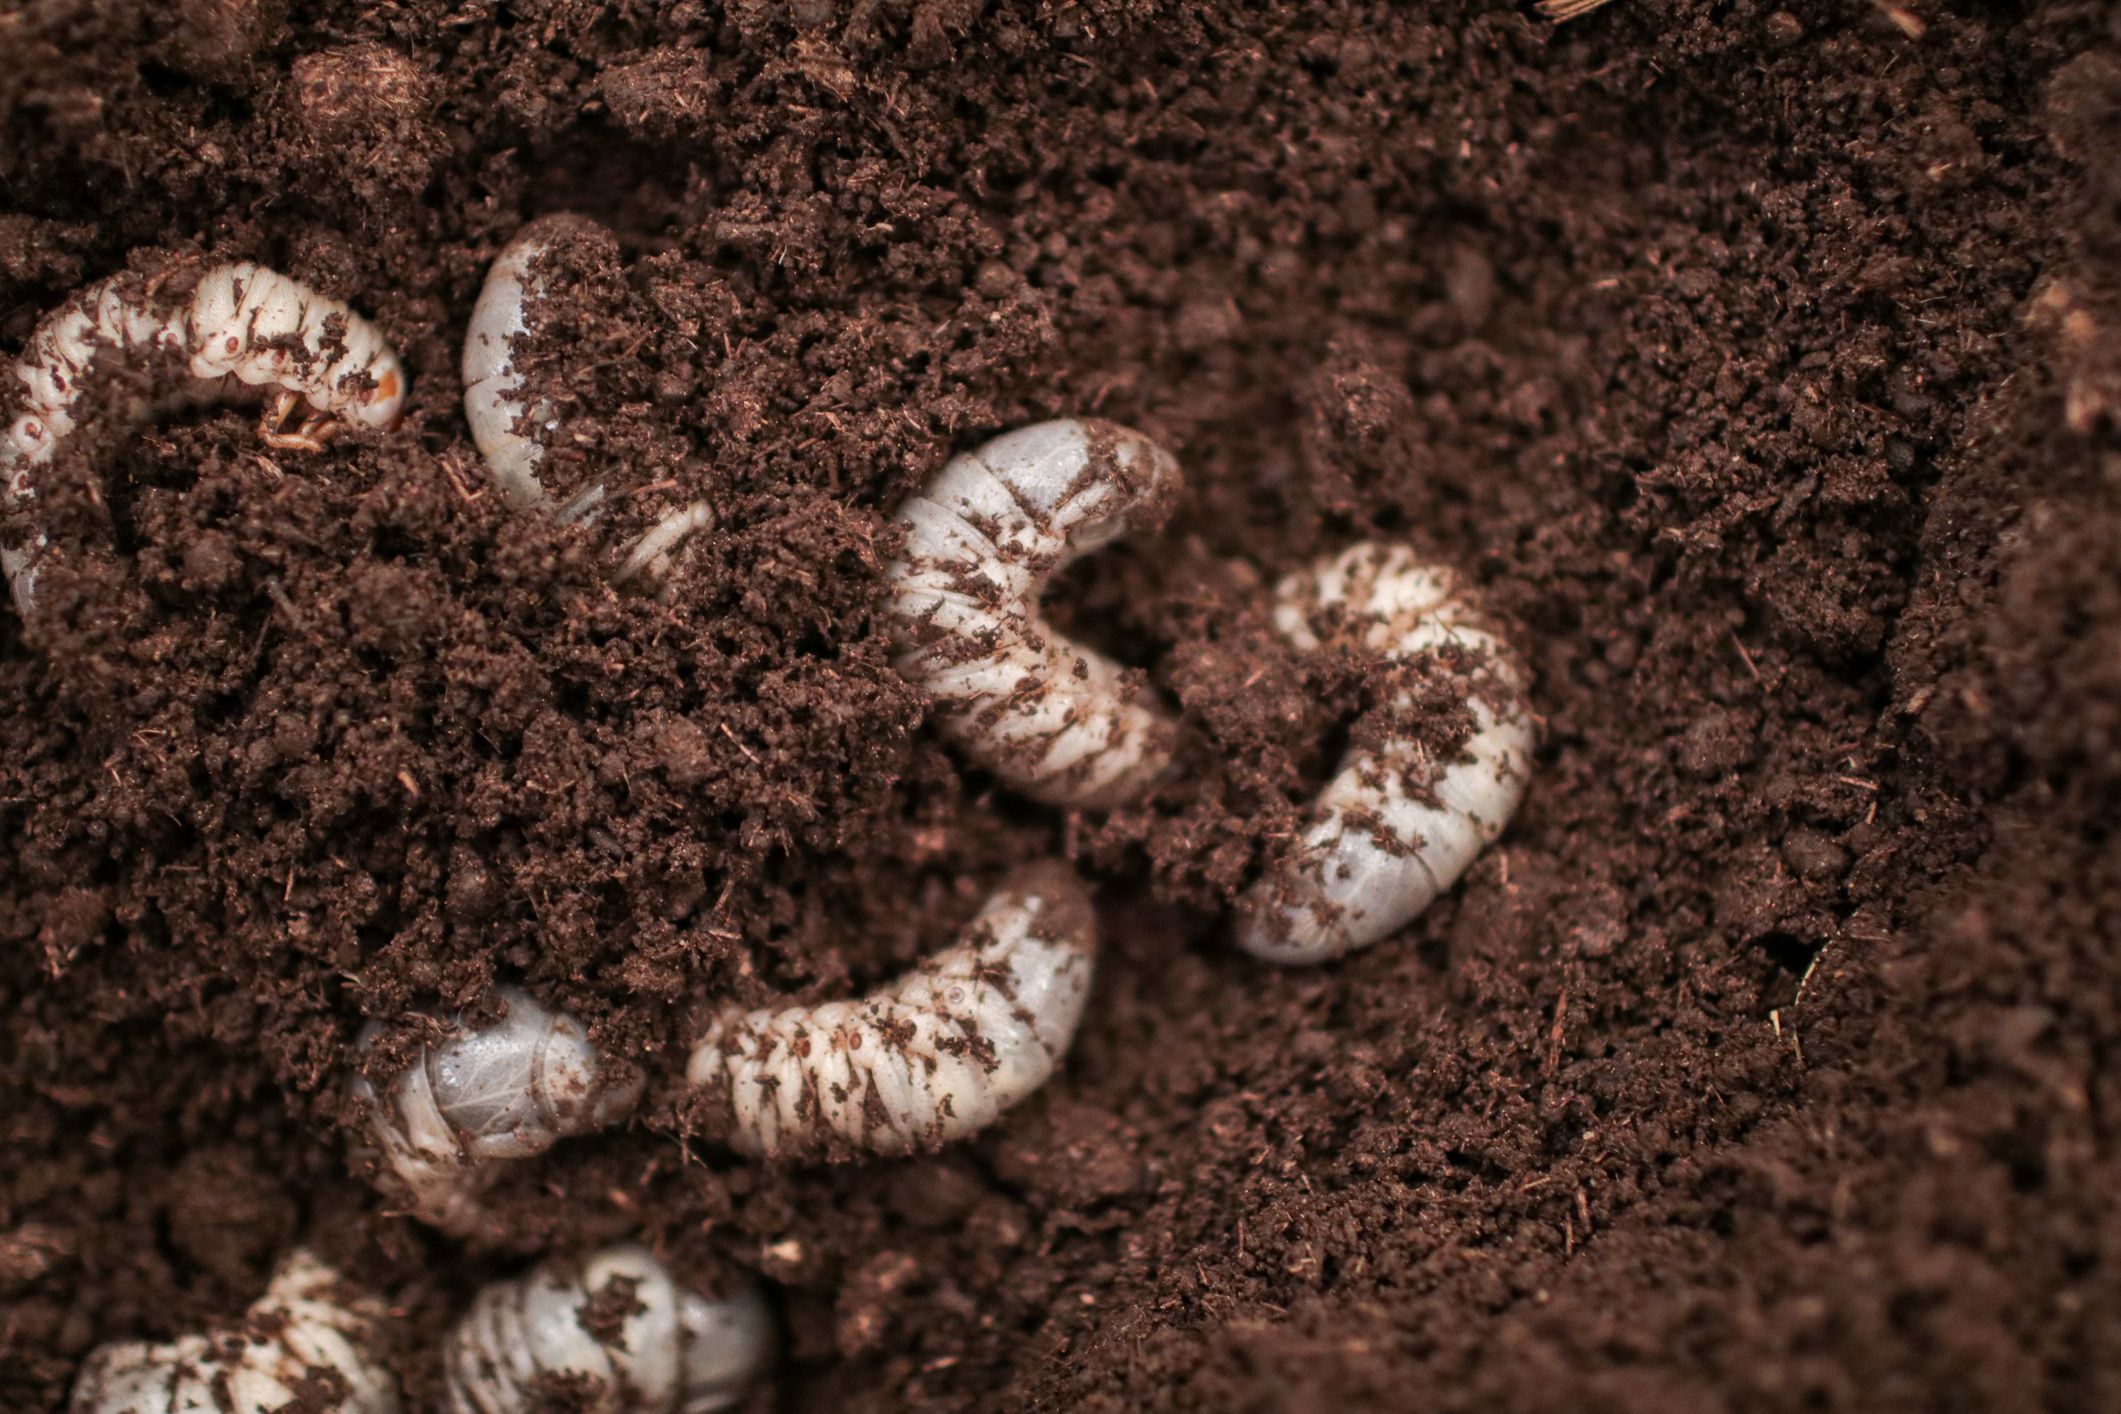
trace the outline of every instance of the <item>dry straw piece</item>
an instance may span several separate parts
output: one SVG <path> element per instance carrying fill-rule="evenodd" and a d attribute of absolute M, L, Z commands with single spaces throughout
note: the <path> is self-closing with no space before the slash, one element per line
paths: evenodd
<path fill-rule="evenodd" d="M 1585 16 L 1605 6 L 1611 0 L 1537 0 L 1535 7 L 1543 17 L 1557 24 Z"/>
<path fill-rule="evenodd" d="M 75 426 L 75 407 L 91 369 L 117 361 L 176 372 L 179 383 L 160 399 L 142 399 L 127 411 L 136 418 L 179 406 L 228 400 L 254 389 L 278 390 L 261 432 L 268 444 L 280 449 L 317 451 L 335 421 L 385 429 L 395 425 L 402 411 L 407 383 L 400 362 L 377 329 L 341 303 L 263 267 L 248 262 L 210 267 L 191 284 L 188 298 L 166 292 L 184 272 L 180 266 L 154 278 L 122 273 L 83 290 L 39 324 L 14 371 L 27 390 L 22 410 L 0 440 L 0 467 L 8 507 L 28 508 L 35 500 L 35 475 Z M 33 610 L 36 563 L 49 541 L 39 527 L 23 547 L 0 547 L 0 563 L 25 618 Z M 293 432 L 278 430 L 301 401 L 315 414 Z"/>
<path fill-rule="evenodd" d="M 1362 544 L 1285 579 L 1276 589 L 1275 627 L 1303 652 L 1342 646 L 1393 664 L 1421 661 L 1454 677 L 1476 726 L 1455 760 L 1437 761 L 1417 740 L 1398 735 L 1350 752 L 1313 807 L 1311 825 L 1247 896 L 1238 937 L 1243 948 L 1266 960 L 1293 964 L 1323 961 L 1373 944 L 1405 925 L 1454 884 L 1484 847 L 1497 838 L 1523 798 L 1536 734 L 1523 694 L 1523 672 L 1483 623 L 1449 571 L 1425 564 L 1403 547 Z"/>
<path fill-rule="evenodd" d="M 958 942 L 866 998 L 776 1009 L 725 1008 L 692 1052 L 687 1079 L 709 1097 L 705 1109 L 710 1133 L 749 1157 L 804 1159 L 904 1154 L 944 1144 L 981 1130 L 1045 1083 L 1073 1039 L 1091 979 L 1096 941 L 1095 916 L 1085 889 L 1068 867 L 1052 863 L 1023 868 L 994 893 Z"/>

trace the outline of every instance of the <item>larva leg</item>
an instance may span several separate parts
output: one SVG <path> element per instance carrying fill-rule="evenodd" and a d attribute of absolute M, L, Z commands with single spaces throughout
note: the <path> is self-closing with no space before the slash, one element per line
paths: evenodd
<path fill-rule="evenodd" d="M 900 1155 L 949 1143 L 983 1129 L 1045 1082 L 1073 1039 L 1090 982 L 1095 948 L 1095 917 L 1081 883 L 1066 866 L 1050 864 L 1022 870 L 993 895 L 958 943 L 866 997 L 808 1007 L 723 1010 L 692 1052 L 686 1076 L 707 1097 L 703 1107 L 711 1133 L 743 1154 L 773 1159 L 842 1158 L 868 1154 Z"/>
<path fill-rule="evenodd" d="M 351 1290 L 339 1275 L 303 1250 L 286 1258 L 263 1296 L 245 1312 L 243 1340 L 190 1334 L 168 1343 L 127 1342 L 103 1346 L 89 1356 L 76 1381 L 72 1399 L 73 1414 L 162 1414 L 166 1411 L 225 1411 L 229 1414 L 261 1414 L 296 1407 L 332 1414 L 397 1414 L 400 1404 L 395 1380 L 369 1353 L 385 1314 L 382 1302 Z M 335 1392 L 331 1403 L 319 1406 L 304 1397 L 322 1389 Z"/>
<path fill-rule="evenodd" d="M 1180 472 L 1169 453 L 1141 433 L 1100 420 L 1069 418 L 1022 427 L 949 461 L 895 516 L 905 538 L 900 557 L 887 568 L 901 670 L 936 701 L 938 726 L 967 757 L 1035 800 L 1079 808 L 1108 808 L 1142 794 L 1169 766 L 1175 723 L 1128 682 L 1120 665 L 1051 631 L 1038 603 L 1053 575 L 1079 555 L 1113 541 L 1138 522 L 1154 519 L 1177 491 Z"/>
<path fill-rule="evenodd" d="M 1244 949 L 1266 960 L 1293 964 L 1323 961 L 1373 944 L 1402 927 L 1456 882 L 1477 855 L 1499 835 L 1524 796 L 1535 739 L 1519 665 L 1479 620 L 1450 573 L 1421 563 L 1403 548 L 1364 543 L 1284 580 L 1277 590 L 1276 625 L 1299 649 L 1314 650 L 1328 642 L 1345 644 L 1389 662 L 1447 653 L 1462 684 L 1475 729 L 1455 760 L 1438 763 L 1416 741 L 1389 737 L 1371 749 L 1352 751 L 1320 796 L 1301 839 L 1250 892 L 1237 936 Z"/>
<path fill-rule="evenodd" d="M 584 217 L 564 213 L 539 218 L 523 228 L 494 261 L 472 313 L 462 356 L 465 415 L 488 473 L 514 509 L 545 507 L 566 524 L 592 524 L 603 514 L 609 489 L 599 481 L 557 505 L 540 480 L 546 438 L 559 427 L 552 407 L 543 401 L 529 403 L 516 357 L 520 340 L 531 335 L 536 304 L 547 295 L 547 284 L 534 267 L 563 238 L 588 234 L 610 241 L 602 226 Z M 710 505 L 699 500 L 670 512 L 619 554 L 610 578 L 614 585 L 660 592 L 686 541 L 715 522 Z"/>
<path fill-rule="evenodd" d="M 316 416 L 293 434 L 282 431 L 284 413 L 263 431 L 270 446 L 309 451 L 322 448 L 324 425 L 350 423 L 385 429 L 394 425 L 404 409 L 405 377 L 397 358 L 375 328 L 343 305 L 262 267 L 243 262 L 198 270 L 182 260 L 155 276 L 117 275 L 77 294 L 38 325 L 14 371 L 24 389 L 19 410 L 0 441 L 0 480 L 7 506 L 33 508 L 37 473 L 75 426 L 83 385 L 93 368 L 118 362 L 168 376 L 170 395 L 126 410 L 134 418 L 151 415 L 157 407 L 224 400 L 248 387 L 270 388 L 289 409 L 305 401 Z M 36 563 L 49 541 L 33 520 L 25 543 L 0 546 L 0 563 L 23 617 L 33 612 Z"/>
<path fill-rule="evenodd" d="M 564 1377 L 586 1385 L 594 1409 L 652 1414 L 709 1414 L 736 1405 L 764 1375 L 775 1353 L 771 1315 L 755 1289 L 714 1302 L 682 1286 L 664 1264 L 641 1246 L 623 1243 L 581 1259 L 553 1258 L 521 1277 L 485 1286 L 445 1342 L 443 1362 L 452 1414 L 526 1414 L 543 1406 L 541 1383 Z M 616 1330 L 583 1318 L 591 1303 L 622 1285 L 631 1301 Z"/>
<path fill-rule="evenodd" d="M 301 404 L 298 395 L 284 392 L 277 395 L 261 417 L 258 431 L 261 441 L 273 449 L 317 453 L 321 453 L 334 426 L 328 419 L 316 416 L 305 417 L 292 433 L 285 430 L 287 423 Z"/>
<path fill-rule="evenodd" d="M 367 1136 L 387 1184 L 401 1194 L 411 1214 L 459 1237 L 476 1231 L 482 1219 L 479 1196 L 496 1175 L 495 1163 L 540 1154 L 562 1139 L 604 1128 L 622 1118 L 640 1097 L 644 1078 L 634 1066 L 598 1054 L 579 1021 L 550 1010 L 516 987 L 498 989 L 508 1009 L 502 1020 L 480 1030 L 465 1030 L 426 1051 L 381 1094 L 365 1076 L 356 1076 L 352 1093 L 367 1106 Z"/>

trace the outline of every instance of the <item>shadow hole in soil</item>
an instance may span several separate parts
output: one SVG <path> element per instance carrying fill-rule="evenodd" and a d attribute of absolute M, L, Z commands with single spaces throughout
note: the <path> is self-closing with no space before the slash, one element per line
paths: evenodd
<path fill-rule="evenodd" d="M 1784 931 L 1773 931 L 1764 935 L 1757 945 L 1758 953 L 1769 964 L 1760 986 L 1762 1014 L 1791 1005 L 1795 1001 L 1802 982 L 1821 950 L 1821 946 Z"/>
<path fill-rule="evenodd" d="M 1491 1185 L 1499 1185 L 1508 1181 L 1512 1175 L 1510 1169 L 1488 1157 L 1474 1154 L 1462 1149 L 1454 1148 L 1446 1151 L 1446 1158 L 1453 1168 L 1470 1179 Z"/>
<path fill-rule="evenodd" d="M 1048 623 L 1058 632 L 1128 667 L 1150 671 L 1169 647 L 1146 633 L 1143 617 L 1132 605 L 1138 603 L 1140 573 L 1120 559 L 1133 554 L 1125 547 L 1112 547 L 1073 563 L 1053 578 L 1040 604 Z"/>
<path fill-rule="evenodd" d="M 623 240 L 626 234 L 662 233 L 686 199 L 686 182 L 697 172 L 697 164 L 673 164 L 668 152 L 653 142 L 627 134 L 598 115 L 586 115 L 565 142 L 543 156 L 539 209 L 546 211 L 575 211 L 594 217 Z"/>

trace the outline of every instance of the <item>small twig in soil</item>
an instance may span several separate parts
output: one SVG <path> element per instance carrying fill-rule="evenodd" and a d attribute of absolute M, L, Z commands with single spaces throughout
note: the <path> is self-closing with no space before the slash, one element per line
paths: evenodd
<path fill-rule="evenodd" d="M 1873 0 L 1874 7 L 1910 39 L 1921 39 L 1926 32 L 1928 24 L 1909 9 L 1891 0 Z"/>

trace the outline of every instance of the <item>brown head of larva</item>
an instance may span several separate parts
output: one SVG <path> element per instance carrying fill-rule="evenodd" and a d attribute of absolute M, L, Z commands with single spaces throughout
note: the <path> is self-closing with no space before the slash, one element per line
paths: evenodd
<path fill-rule="evenodd" d="M 375 386 L 362 395 L 361 404 L 364 412 L 379 415 L 381 420 L 373 424 L 385 431 L 393 430 L 404 416 L 404 379 L 397 367 L 388 367 L 378 376 Z"/>

